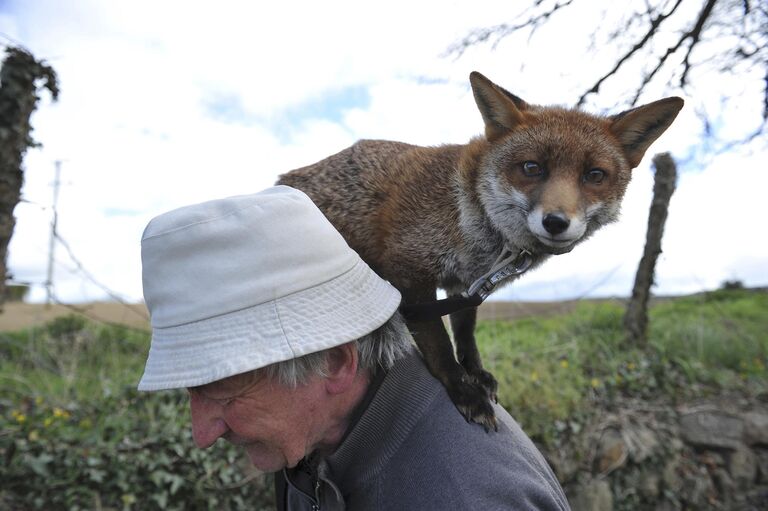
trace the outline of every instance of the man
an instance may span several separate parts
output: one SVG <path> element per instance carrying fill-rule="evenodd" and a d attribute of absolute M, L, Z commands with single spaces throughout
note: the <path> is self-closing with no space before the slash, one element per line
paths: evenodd
<path fill-rule="evenodd" d="M 253 195 L 229 198 L 181 208 L 152 219 L 142 238 L 144 296 L 151 315 L 154 336 L 139 390 L 188 388 L 194 441 L 203 449 L 222 438 L 243 448 L 256 468 L 276 473 L 277 507 L 282 510 L 338 510 L 569 509 L 562 490 L 540 453 L 501 406 L 496 408 L 500 431 L 486 433 L 482 427 L 464 420 L 439 384 L 426 369 L 397 310 L 401 298 L 397 290 L 374 273 L 347 244 L 305 194 L 290 187 L 278 186 Z"/>

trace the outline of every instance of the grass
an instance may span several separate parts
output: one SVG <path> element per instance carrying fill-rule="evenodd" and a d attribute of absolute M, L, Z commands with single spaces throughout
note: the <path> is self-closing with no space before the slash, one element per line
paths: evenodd
<path fill-rule="evenodd" d="M 589 411 L 596 401 L 613 401 L 631 397 L 649 400 L 677 401 L 724 390 L 768 391 L 768 293 L 743 290 L 728 290 L 665 301 L 651 308 L 648 346 L 627 346 L 624 340 L 622 325 L 624 308 L 616 303 L 583 302 L 573 313 L 553 318 L 520 320 L 515 322 L 479 322 L 477 332 L 478 344 L 487 366 L 500 382 L 499 400 L 517 419 L 528 433 L 544 445 L 554 443 L 564 424 Z"/>
<path fill-rule="evenodd" d="M 9 334 L 3 334 L 0 338 L 0 387 L 6 393 L 20 397 L 41 396 L 60 405 L 74 402 L 98 400 L 121 391 L 126 386 L 134 385 L 141 374 L 149 344 L 148 332 L 119 326 L 104 326 L 89 322 L 78 316 L 71 315 L 58 318 L 43 326 Z"/>
<path fill-rule="evenodd" d="M 181 392 L 140 394 L 135 391 L 149 346 L 149 333 L 127 328 L 96 325 L 70 315 L 38 328 L 0 336 L 0 458 L 6 461 L 0 468 L 0 509 L 90 509 L 106 507 L 125 509 L 237 509 L 244 501 L 255 508 L 270 508 L 270 483 L 264 478 L 253 479 L 235 448 L 219 443 L 211 452 L 193 448 L 186 397 Z M 499 379 L 499 399 L 532 437 L 546 448 L 564 443 L 597 406 L 633 398 L 668 403 L 722 391 L 768 392 L 768 293 L 743 290 L 729 290 L 664 301 L 651 308 L 648 346 L 626 346 L 622 330 L 623 307 L 616 303 L 583 302 L 574 312 L 555 317 L 522 319 L 514 322 L 479 321 L 476 338 L 487 368 Z"/>

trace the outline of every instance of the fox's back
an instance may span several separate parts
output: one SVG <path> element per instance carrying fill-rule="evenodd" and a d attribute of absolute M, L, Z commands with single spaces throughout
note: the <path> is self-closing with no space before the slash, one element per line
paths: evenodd
<path fill-rule="evenodd" d="M 460 146 L 443 146 L 439 148 L 427 148 L 399 142 L 379 140 L 361 140 L 350 147 L 311 165 L 294 170 L 280 176 L 277 183 L 294 187 L 306 193 L 341 233 L 349 244 L 373 267 L 384 274 L 390 273 L 381 265 L 385 255 L 393 249 L 393 245 L 401 248 L 423 244 L 404 243 L 405 239 L 417 236 L 416 231 L 421 228 L 412 221 L 417 218 L 425 218 L 423 212 L 434 200 L 455 201 L 450 180 L 441 183 L 434 174 L 434 167 L 455 168 L 460 151 Z M 400 262 L 409 267 L 408 247 L 400 253 Z M 427 254 L 421 253 L 413 259 L 423 261 Z"/>
<path fill-rule="evenodd" d="M 415 147 L 406 143 L 376 140 L 361 140 L 353 145 L 316 163 L 294 170 L 280 176 L 277 183 L 297 188 L 309 195 L 321 210 L 336 223 L 346 217 L 358 224 L 361 217 L 367 217 L 375 212 L 385 198 L 386 190 L 386 177 L 391 174 L 391 162 L 401 154 Z"/>

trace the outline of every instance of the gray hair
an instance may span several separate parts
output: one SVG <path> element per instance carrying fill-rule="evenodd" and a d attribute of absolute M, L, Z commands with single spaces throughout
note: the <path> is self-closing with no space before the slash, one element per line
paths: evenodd
<path fill-rule="evenodd" d="M 411 351 L 413 344 L 413 340 L 400 313 L 396 312 L 387 321 L 375 330 L 356 340 L 358 355 L 358 371 L 363 370 L 373 371 L 378 368 L 390 369 L 396 361 Z M 327 354 L 329 350 L 325 350 L 308 354 L 301 357 L 272 364 L 261 369 L 269 378 L 289 387 L 294 387 L 306 383 L 312 375 L 327 376 Z"/>

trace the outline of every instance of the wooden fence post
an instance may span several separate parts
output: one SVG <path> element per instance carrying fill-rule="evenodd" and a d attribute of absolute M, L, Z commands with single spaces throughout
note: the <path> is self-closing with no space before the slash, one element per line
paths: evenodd
<path fill-rule="evenodd" d="M 668 211 L 669 202 L 676 186 L 677 171 L 675 162 L 669 153 L 654 155 L 653 162 L 655 169 L 654 193 L 649 215 L 645 247 L 643 256 L 639 264 L 631 297 L 624 316 L 624 326 L 627 343 L 640 347 L 644 346 L 647 342 L 648 304 L 651 286 L 653 282 L 656 261 L 661 252 L 661 242 Z"/>

